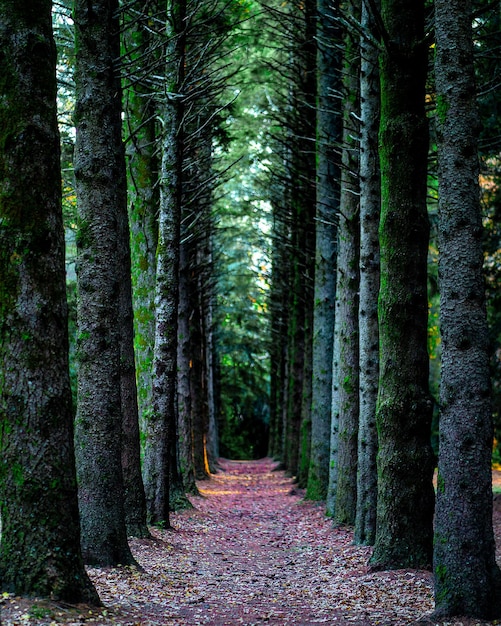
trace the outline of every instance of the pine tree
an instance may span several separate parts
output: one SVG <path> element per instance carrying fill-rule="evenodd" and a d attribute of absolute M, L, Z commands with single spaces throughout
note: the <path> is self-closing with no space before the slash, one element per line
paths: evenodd
<path fill-rule="evenodd" d="M 56 109 L 56 53 L 51 24 L 51 1 L 33 2 L 0 1 L 0 145 L 0 373 L 0 512 L 1 522 L 0 563 L 0 589 L 20 595 L 37 595 L 70 602 L 99 602 L 97 594 L 84 569 L 81 553 L 73 439 L 73 414 L 68 361 L 68 316 L 65 288 L 64 243 L 61 198 L 60 148 Z"/>
<path fill-rule="evenodd" d="M 75 432 L 79 502 L 82 524 L 82 549 L 86 563 L 104 566 L 134 563 L 127 541 L 124 504 L 124 488 L 121 461 L 122 422 L 121 365 L 121 283 L 124 279 L 120 266 L 124 253 L 120 238 L 127 220 L 125 162 L 122 136 L 120 76 L 115 65 L 120 53 L 118 1 L 99 0 L 89 3 L 85 0 L 76 0 L 74 13 L 76 45 L 76 111 L 75 179 L 78 204 L 77 267 L 78 293 L 78 403 Z"/>
<path fill-rule="evenodd" d="M 479 201 L 478 140 L 479 130 L 474 71 L 470 2 L 435 0 L 436 42 L 437 134 L 438 144 L 439 190 L 440 315 L 442 346 L 440 433 L 434 555 L 436 617 L 462 615 L 491 620 L 501 616 L 501 573 L 495 559 L 495 546 L 492 525 L 492 493 L 491 450 L 493 437 L 488 333 L 486 320 L 482 244 L 482 225 Z"/>
<path fill-rule="evenodd" d="M 371 564 L 374 569 L 387 569 L 403 567 L 430 567 L 432 558 L 434 494 L 432 483 L 434 460 L 430 442 L 432 405 L 428 387 L 427 321 L 427 262 L 429 227 L 426 203 L 428 128 L 425 113 L 425 84 L 427 68 L 427 45 L 424 36 L 424 0 L 385 0 L 381 3 L 383 26 L 382 30 L 380 152 L 382 188 L 382 203 L 380 228 L 381 284 L 379 295 L 380 375 L 376 418 L 379 437 L 378 472 L 377 534 Z"/>

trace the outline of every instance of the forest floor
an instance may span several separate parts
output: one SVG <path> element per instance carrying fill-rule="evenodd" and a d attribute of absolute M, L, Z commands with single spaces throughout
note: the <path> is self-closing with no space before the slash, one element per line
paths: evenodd
<path fill-rule="evenodd" d="M 244 462 L 221 460 L 221 471 L 199 484 L 200 496 L 191 497 L 194 508 L 171 515 L 172 530 L 153 529 L 154 540 L 131 540 L 131 548 L 141 568 L 88 569 L 105 607 L 76 606 L 33 599 L 23 599 L 6 594 L 0 597 L 0 617 L 2 626 L 33 624 L 48 625 L 95 626 L 99 625 L 148 626 L 164 625 L 209 626 L 265 625 L 304 626 L 323 624 L 334 626 L 354 626 L 430 624 L 469 626 L 500 623 L 461 619 L 438 622 L 427 619 L 433 610 L 432 577 L 430 572 L 407 570 L 373 573 L 367 571 L 371 548 L 354 546 L 352 531 L 347 528 L 334 528 L 331 520 L 325 518 L 323 506 L 303 499 L 304 495 L 270 459 Z M 494 519 L 497 546 L 501 549 L 501 496 L 495 496 Z M 495 491 L 501 489 L 501 471 L 493 472 Z"/>

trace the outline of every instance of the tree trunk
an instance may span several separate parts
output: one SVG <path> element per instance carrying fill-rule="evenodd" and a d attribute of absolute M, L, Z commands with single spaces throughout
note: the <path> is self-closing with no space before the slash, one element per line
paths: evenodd
<path fill-rule="evenodd" d="M 0 370 L 2 374 L 0 393 L 0 589 L 20 595 L 35 595 L 74 603 L 85 602 L 99 604 L 98 596 L 85 571 L 81 554 L 73 437 L 73 417 L 68 358 L 68 315 L 65 290 L 64 241 L 61 200 L 60 150 L 56 111 L 56 51 L 51 28 L 51 1 L 32 2 L 0 1 L 0 78 L 2 97 L 0 101 L 0 254 Z"/>
<path fill-rule="evenodd" d="M 214 338 L 214 330 L 213 315 L 215 295 L 211 280 L 213 267 L 212 240 L 212 226 L 204 235 L 203 244 L 203 251 L 204 281 L 209 286 L 203 293 L 203 323 L 205 342 L 205 350 L 204 355 L 205 361 L 208 426 L 207 439 L 207 453 L 210 472 L 216 474 L 219 456 L 218 422 L 217 421 L 218 409 L 216 385 L 216 365 L 217 357 L 215 353 L 216 345 Z"/>
<path fill-rule="evenodd" d="M 344 96 L 340 215 L 338 229 L 338 248 L 335 329 L 335 341 L 337 345 L 337 367 L 335 373 L 337 377 L 337 397 L 333 399 L 332 419 L 337 421 L 336 457 L 330 460 L 330 482 L 327 503 L 327 514 L 333 516 L 336 523 L 354 525 L 356 512 L 357 490 L 357 446 L 359 411 L 358 381 L 359 367 L 358 305 L 359 283 L 359 189 L 358 185 L 359 153 L 358 139 L 360 130 L 357 120 L 359 116 L 359 78 L 360 58 L 359 47 L 353 32 L 348 31 L 345 35 L 344 69 L 343 90 Z M 343 6 L 343 10 L 358 20 L 361 11 L 358 0 L 352 0 Z"/>
<path fill-rule="evenodd" d="M 184 30 L 185 2 L 168 4 L 165 76 L 166 88 L 160 114 L 163 123 L 162 156 L 160 183 L 159 236 L 158 242 L 155 299 L 156 303 L 156 325 L 153 372 L 153 412 L 146 425 L 145 462 L 145 485 L 149 523 L 169 526 L 170 499 L 174 502 L 183 495 L 184 490 L 178 470 L 176 439 L 177 322 L 179 295 L 179 258 L 182 148 L 183 135 L 181 126 L 183 106 L 181 92 L 183 85 L 184 59 Z"/>
<path fill-rule="evenodd" d="M 424 37 L 424 0 L 382 0 L 382 14 L 385 30 L 381 66 L 381 95 L 380 156 L 382 183 L 382 206 L 380 230 L 381 262 L 381 285 L 379 299 L 380 369 L 377 421 L 379 435 L 377 533 L 371 564 L 374 569 L 412 568 L 427 568 L 431 566 L 432 555 L 434 494 L 432 483 L 434 460 L 430 442 L 432 404 L 428 388 L 427 322 L 427 261 L 429 226 L 426 205 L 428 130 L 424 107 L 427 60 L 427 47 Z"/>
<path fill-rule="evenodd" d="M 298 26 L 295 34 L 296 48 L 291 58 L 291 102 L 293 111 L 291 140 L 291 155 L 289 181 L 293 215 L 292 219 L 293 277 L 292 296 L 293 300 L 288 320 L 291 341 L 288 353 L 288 411 L 286 435 L 285 462 L 290 473 L 297 477 L 299 469 L 300 453 L 300 426 L 309 417 L 303 413 L 305 392 L 309 393 L 307 376 L 311 376 L 311 368 L 312 348 L 313 291 L 314 285 L 315 207 L 311 200 L 315 195 L 315 141 L 316 53 L 315 35 L 316 31 L 316 6 L 314 0 L 309 0 L 294 7 Z"/>
<path fill-rule="evenodd" d="M 155 307 L 156 253 L 158 238 L 158 220 L 157 216 L 159 203 L 158 176 L 156 102 L 144 69 L 157 61 L 158 53 L 155 47 L 147 15 L 140 19 L 134 14 L 128 19 L 124 39 L 124 45 L 126 58 L 131 67 L 130 71 L 135 79 L 125 92 L 126 152 L 128 159 L 128 208 L 131 237 L 132 278 L 133 294 L 136 366 L 137 376 L 139 418 L 142 428 L 152 409 L 152 367 L 155 330 Z M 149 2 L 150 12 L 154 14 L 153 2 Z"/>
<path fill-rule="evenodd" d="M 495 561 L 495 545 L 492 526 L 492 490 L 491 453 L 493 436 L 489 363 L 489 343 L 485 306 L 485 291 L 483 275 L 482 226 L 479 198 L 478 135 L 479 129 L 474 76 L 470 2 L 436 0 L 435 9 L 437 46 L 435 60 L 437 95 L 437 112 L 439 183 L 440 322 L 442 338 L 441 401 L 438 478 L 434 554 L 436 616 L 441 618 L 458 615 L 490 620 L 501 617 L 501 573 Z"/>
<path fill-rule="evenodd" d="M 191 310 L 190 291 L 191 286 L 190 282 L 191 262 L 190 245 L 187 241 L 187 230 L 183 219 L 182 232 L 182 241 L 180 248 L 179 295 L 178 324 L 177 398 L 178 406 L 178 440 L 179 460 L 183 482 L 186 492 L 191 493 L 198 493 L 195 480 L 194 448 L 193 441 L 192 406 L 192 399 L 190 383 L 191 367 L 190 314 Z"/>
<path fill-rule="evenodd" d="M 137 470 L 140 451 L 138 421 L 143 425 L 152 408 L 152 364 L 155 322 L 154 292 L 156 259 L 155 255 L 158 237 L 158 160 L 156 156 L 157 140 L 154 98 L 146 81 L 144 66 L 148 67 L 158 59 L 148 21 L 154 11 L 154 7 L 150 2 L 148 15 L 137 16 L 136 12 L 143 8 L 132 4 L 132 17 L 126 16 L 126 28 L 123 39 L 123 46 L 130 73 L 135 79 L 126 91 L 126 132 L 128 164 L 128 207 L 130 230 L 130 252 L 124 251 L 124 262 L 121 267 L 124 274 L 123 286 L 127 283 L 125 271 L 132 277 L 134 317 L 131 329 L 130 320 L 126 319 L 128 332 L 133 334 L 136 369 L 134 380 L 132 379 L 133 367 L 129 366 L 129 394 L 123 388 L 122 399 L 124 414 L 124 442 L 122 446 L 122 463 L 124 475 L 126 523 L 128 535 L 143 537 L 149 534 L 146 524 L 146 502 L 143 483 Z M 130 348 L 131 344 L 128 339 L 125 345 Z M 130 296 L 126 296 L 125 300 L 126 306 Z M 134 402 L 139 406 L 135 411 Z M 127 405 L 131 406 L 132 410 L 127 410 Z"/>
<path fill-rule="evenodd" d="M 201 261 L 199 253 L 200 242 L 197 236 L 196 247 L 196 266 L 193 272 L 192 279 L 194 283 L 190 335 L 192 346 L 193 363 L 191 381 L 192 406 L 193 412 L 195 472 L 197 479 L 202 480 L 210 477 L 206 447 L 208 428 L 207 399 L 204 360 L 204 339 L 202 321 L 202 283 L 200 279 L 201 269 Z"/>
<path fill-rule="evenodd" d="M 124 506 L 124 492 L 121 459 L 122 412 L 121 408 L 120 281 L 122 277 L 119 266 L 121 258 L 119 226 L 126 210 L 125 160 L 121 134 L 121 88 L 115 63 L 120 51 L 119 39 L 118 2 L 76 0 L 74 13 L 77 48 L 76 63 L 76 126 L 75 171 L 79 228 L 77 237 L 78 259 L 77 271 L 78 287 L 78 405 L 75 434 L 77 469 L 82 530 L 82 552 L 87 563 L 101 566 L 134 563 L 127 541 Z"/>
<path fill-rule="evenodd" d="M 145 494 L 141 471 L 141 461 L 139 421 L 134 346 L 134 329 L 132 299 L 130 237 L 126 205 L 125 201 L 118 217 L 119 284 L 120 288 L 119 296 L 120 356 L 120 370 L 122 425 L 121 455 L 124 486 L 124 504 L 127 535 L 137 537 L 150 537 L 146 519 L 146 505 Z M 126 186 L 124 170 L 124 186 Z"/>
<path fill-rule="evenodd" d="M 375 415 L 378 389 L 379 363 L 378 299 L 379 285 L 379 246 L 378 233 L 380 209 L 380 175 L 378 145 L 380 99 L 378 56 L 378 51 L 374 43 L 361 36 L 360 127 L 360 259 L 359 312 L 359 415 L 358 450 L 357 507 L 355 525 L 355 542 L 360 545 L 372 545 L 375 541 L 377 497 L 377 436 Z M 371 32 L 372 17 L 367 6 L 363 1 L 361 23 L 364 30 Z"/>
<path fill-rule="evenodd" d="M 274 217 L 273 229 L 275 241 L 272 251 L 272 275 L 270 299 L 270 325 L 271 329 L 270 364 L 271 379 L 270 384 L 270 419 L 268 455 L 273 458 L 283 460 L 284 449 L 283 444 L 283 430 L 284 426 L 283 409 L 286 404 L 285 382 L 286 378 L 288 311 L 286 291 L 287 275 L 289 270 L 287 249 L 289 241 L 289 230 L 277 202 L 273 209 Z"/>
<path fill-rule="evenodd" d="M 313 328 L 313 308 L 310 306 L 306 312 L 305 329 L 305 355 L 303 388 L 301 414 L 301 421 L 299 435 L 298 464 L 297 468 L 296 481 L 299 488 L 306 488 L 307 484 L 310 460 L 311 444 L 311 417 L 312 395 L 313 378 L 312 374 Z"/>
<path fill-rule="evenodd" d="M 317 66 L 318 76 L 317 87 L 318 95 L 317 118 L 317 166 L 315 280 L 314 295 L 312 400 L 311 415 L 311 436 L 315 442 L 316 452 L 321 469 L 320 474 L 317 469 L 308 484 L 308 497 L 314 500 L 325 498 L 328 482 L 328 464 L 331 421 L 333 352 L 336 286 L 337 229 L 340 197 L 340 157 L 335 148 L 341 144 L 342 130 L 342 120 L 337 96 L 341 91 L 341 72 L 342 54 L 337 45 L 341 39 L 341 29 L 334 16 L 339 10 L 339 1 L 332 5 L 331 1 L 317 0 L 317 11 L 320 18 L 317 27 Z"/>

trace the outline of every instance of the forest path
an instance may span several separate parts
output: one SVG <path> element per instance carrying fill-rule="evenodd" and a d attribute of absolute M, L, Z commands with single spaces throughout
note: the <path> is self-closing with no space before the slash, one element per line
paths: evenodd
<path fill-rule="evenodd" d="M 368 573 L 366 565 L 371 549 L 352 546 L 352 533 L 347 529 L 334 529 L 331 520 L 325 518 L 323 505 L 305 501 L 290 479 L 269 458 L 256 461 L 220 461 L 221 470 L 209 480 L 197 483 L 202 496 L 191 498 L 195 509 L 173 514 L 172 519 L 173 531 L 153 531 L 160 542 L 133 541 L 132 548 L 147 574 L 133 573 L 118 585 L 113 572 L 105 573 L 91 572 L 104 603 L 121 611 L 123 617 L 132 609 L 139 624 L 175 624 L 221 626 L 269 624 L 279 625 L 348 624 L 356 625 L 391 624 L 410 624 L 432 610 L 431 575 L 426 572 L 405 571 L 374 574 Z"/>
<path fill-rule="evenodd" d="M 0 598 L 1 625 L 8 626 L 25 624 L 87 626 L 109 625 L 248 626 L 267 624 L 277 626 L 307 626 L 315 624 L 365 626 L 415 625 L 432 611 L 432 581 L 430 572 L 405 570 L 375 573 L 366 571 L 371 548 L 353 546 L 353 533 L 347 528 L 333 528 L 332 521 L 324 518 L 324 506 L 303 500 L 303 495 L 271 459 L 256 461 L 221 461 L 221 470 L 209 480 L 199 482 L 201 496 L 191 498 L 194 508 L 171 515 L 172 530 L 153 529 L 154 540 L 131 540 L 131 549 L 144 571 L 128 567 L 109 569 L 88 569 L 105 607 L 101 610 L 84 606 L 79 607 L 12 597 Z M 444 626 L 473 626 L 487 623 L 464 619 L 439 623 Z M 499 507 L 495 506 L 496 516 L 499 520 Z"/>

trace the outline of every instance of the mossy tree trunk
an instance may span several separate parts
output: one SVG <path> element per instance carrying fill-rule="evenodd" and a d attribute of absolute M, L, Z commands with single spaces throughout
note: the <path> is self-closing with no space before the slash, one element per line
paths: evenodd
<path fill-rule="evenodd" d="M 216 343 L 214 335 L 214 311 L 215 293 L 211 288 L 204 296 L 203 305 L 204 332 L 206 340 L 205 353 L 205 362 L 207 386 L 207 402 L 208 422 L 207 445 L 207 452 L 209 467 L 211 473 L 216 473 L 218 465 L 219 454 L 218 413 L 218 405 L 216 380 L 217 376 L 216 363 L 217 359 L 216 350 Z M 212 233 L 207 233 L 204 242 L 204 255 L 209 274 L 210 276 L 213 264 L 212 243 Z"/>
<path fill-rule="evenodd" d="M 125 202 L 118 217 L 119 284 L 120 368 L 122 423 L 121 457 L 124 487 L 124 503 L 127 535 L 137 537 L 149 537 L 150 533 L 147 527 L 146 500 L 141 470 L 141 458 L 138 401 L 134 347 L 134 327 L 132 297 L 130 232 Z"/>
<path fill-rule="evenodd" d="M 121 376 L 121 282 L 124 278 L 120 267 L 125 252 L 120 241 L 127 220 L 125 162 L 121 123 L 121 87 L 116 65 L 120 52 L 118 12 L 118 1 L 102 0 L 76 0 L 74 10 L 76 49 L 76 113 L 75 179 L 78 204 L 77 265 L 78 297 L 78 402 L 75 437 L 83 554 L 87 563 L 101 566 L 134 563 L 127 541 L 124 504 L 124 489 L 121 462 L 122 420 Z"/>
<path fill-rule="evenodd" d="M 427 63 L 427 46 L 424 36 L 424 0 L 385 0 L 381 3 L 384 26 L 381 66 L 381 93 L 380 156 L 382 184 L 382 203 L 380 228 L 381 282 L 379 301 L 380 365 L 377 425 L 379 435 L 377 529 L 374 552 L 371 561 L 372 568 L 379 569 L 430 567 L 432 558 L 434 495 L 432 483 L 434 460 L 430 442 L 432 404 L 428 388 L 427 320 L 427 260 L 429 229 L 426 201 L 428 130 L 424 107 Z"/>
<path fill-rule="evenodd" d="M 381 198 L 378 139 L 380 100 L 378 50 L 372 41 L 367 41 L 365 34 L 361 36 L 360 122 L 360 263 L 359 306 L 359 417 L 358 450 L 357 505 L 355 525 L 355 543 L 363 545 L 372 545 L 375 539 L 377 498 L 377 451 L 376 410 L 379 370 L 378 294 L 379 290 L 379 244 L 378 233 Z M 367 5 L 363 1 L 361 23 L 363 28 L 370 32 L 373 27 L 372 16 Z"/>
<path fill-rule="evenodd" d="M 56 51 L 52 33 L 50 1 L 30 2 L 1 0 L 0 5 L 0 215 L 0 515 L 2 524 L 0 546 L 0 589 L 18 595 L 34 595 L 71 602 L 100 603 L 97 594 L 85 571 L 81 553 L 73 437 L 73 416 L 68 357 L 68 316 L 65 287 L 64 235 L 61 200 L 60 150 L 56 111 Z"/>
<path fill-rule="evenodd" d="M 343 86 L 344 99 L 340 210 L 338 230 L 338 251 L 335 324 L 336 366 L 332 406 L 332 420 L 336 422 L 335 458 L 331 458 L 327 504 L 327 514 L 333 516 L 336 523 L 353 525 L 355 521 L 357 494 L 357 447 L 359 412 L 359 345 L 358 324 L 359 268 L 359 189 L 358 180 L 359 158 L 359 78 L 360 58 L 358 38 L 348 29 L 344 37 Z M 343 5 L 343 11 L 360 20 L 360 6 L 358 0 L 351 0 Z"/>
<path fill-rule="evenodd" d="M 342 53 L 338 45 L 342 37 L 342 30 L 335 18 L 339 7 L 339 2 L 333 4 L 329 1 L 317 0 L 317 11 L 319 18 L 317 28 L 317 85 L 318 97 L 316 125 L 317 153 L 316 228 L 313 328 L 311 429 L 315 432 L 315 447 L 320 439 L 323 446 L 328 445 L 331 422 L 333 350 L 336 286 L 337 225 L 339 214 L 340 190 L 340 159 L 337 149 L 341 142 L 342 132 L 342 119 L 336 94 L 341 92 L 341 75 Z M 327 488 L 324 468 L 320 481 L 323 485 L 318 492 L 317 470 L 310 483 L 308 495 L 311 499 L 322 498 Z M 322 450 L 321 456 L 325 457 L 326 450 Z M 320 462 L 325 468 L 325 459 Z"/>
<path fill-rule="evenodd" d="M 165 68 L 165 91 L 160 107 L 159 115 L 162 121 L 162 158 L 160 176 L 159 234 L 157 252 L 155 300 L 156 304 L 156 325 L 153 370 L 153 411 L 146 423 L 145 460 L 144 470 L 148 515 L 151 523 L 169 526 L 169 508 L 177 508 L 176 501 L 184 499 L 184 489 L 179 469 L 177 450 L 176 398 L 177 388 L 177 324 L 179 297 L 179 257 L 181 198 L 181 174 L 183 147 L 183 100 L 185 44 L 185 2 L 176 3 L 172 1 L 167 5 Z"/>
<path fill-rule="evenodd" d="M 156 115 L 157 109 L 155 91 L 148 74 L 148 69 L 153 68 L 159 61 L 159 37 L 152 33 L 151 20 L 158 10 L 156 2 L 148 2 L 149 11 L 147 15 L 136 15 L 143 3 L 139 3 L 131 5 L 131 14 L 127 14 L 123 42 L 124 56 L 132 79 L 125 93 L 125 131 L 128 183 L 128 209 L 131 238 L 131 250 L 136 362 L 139 412 L 140 422 L 142 426 L 152 410 L 152 369 L 155 326 L 155 303 L 156 253 L 158 237 L 158 208 L 159 204 L 158 181 L 158 132 Z"/>
<path fill-rule="evenodd" d="M 501 617 L 501 574 L 495 559 L 495 545 L 492 524 L 492 489 L 491 454 L 493 435 L 489 359 L 489 338 L 486 319 L 482 243 L 482 225 L 479 198 L 478 135 L 479 129 L 475 85 L 471 20 L 471 2 L 435 0 L 436 30 L 436 68 L 439 184 L 440 321 L 442 338 L 441 399 L 437 501 L 434 550 L 435 590 L 435 616 L 442 618 L 459 615 L 491 620 Z"/>
<path fill-rule="evenodd" d="M 126 520 L 128 534 L 132 536 L 147 536 L 146 517 L 146 504 L 144 487 L 137 470 L 139 466 L 139 424 L 143 424 L 152 407 L 152 364 L 154 340 L 155 314 L 154 294 L 158 229 L 158 176 L 156 102 L 148 72 L 160 58 L 158 40 L 152 32 L 151 21 L 158 8 L 155 2 L 149 2 L 147 14 L 139 3 L 130 5 L 124 18 L 125 26 L 122 45 L 128 75 L 133 78 L 125 92 L 125 130 L 128 186 L 128 210 L 130 230 L 130 253 L 125 255 L 125 262 L 121 265 L 124 272 L 127 265 L 131 265 L 132 293 L 134 314 L 133 329 L 127 319 L 127 329 L 132 332 L 136 366 L 137 392 L 132 400 L 132 380 L 129 386 L 130 394 L 123 393 L 122 401 L 127 398 L 132 410 L 127 411 L 124 404 L 124 440 L 122 448 L 122 462 L 124 474 Z M 128 341 L 124 344 L 130 348 L 132 342 Z M 134 399 L 137 406 L 137 413 L 134 409 Z M 125 302 L 130 302 L 127 295 Z"/>
<path fill-rule="evenodd" d="M 287 415 L 285 425 L 285 439 L 284 462 L 291 475 L 297 476 L 299 464 L 300 440 L 300 429 L 303 418 L 303 395 L 305 387 L 305 377 L 310 367 L 306 362 L 307 355 L 312 356 L 307 344 L 311 339 L 311 310 L 313 305 L 315 228 L 314 223 L 315 169 L 315 107 L 316 81 L 315 4 L 313 0 L 308 1 L 293 7 L 296 20 L 294 33 L 295 49 L 290 61 L 291 83 L 290 91 L 291 125 L 289 137 L 290 147 L 290 160 L 288 167 L 292 215 L 291 230 L 291 279 L 289 301 L 290 310 L 288 332 L 288 340 Z"/>
<path fill-rule="evenodd" d="M 285 424 L 285 452 L 284 459 L 289 472 L 297 478 L 300 461 L 300 438 L 301 424 L 308 421 L 309 408 L 305 402 L 304 394 L 309 395 L 309 382 L 305 378 L 311 374 L 311 358 L 313 289 L 315 230 L 314 222 L 315 172 L 315 111 L 314 102 L 316 91 L 316 46 L 315 42 L 316 22 L 316 8 L 313 0 L 298 4 L 294 8 L 296 23 L 294 35 L 295 48 L 290 65 L 291 92 L 290 101 L 292 112 L 291 116 L 289 179 L 292 214 L 291 242 L 292 248 L 291 266 L 292 274 L 290 311 L 288 316 L 289 338 L 287 361 L 287 416 Z"/>
<path fill-rule="evenodd" d="M 208 463 L 206 446 L 208 430 L 208 421 L 206 387 L 204 361 L 204 342 L 202 322 L 202 305 L 201 301 L 202 295 L 200 281 L 196 280 L 196 288 L 193 292 L 191 324 L 190 335 L 192 342 L 192 349 L 193 359 L 192 364 L 191 389 L 193 414 L 195 474 L 197 479 L 201 480 L 209 478 L 210 474 Z M 197 261 L 197 267 L 200 267 Z"/>
<path fill-rule="evenodd" d="M 192 360 L 190 334 L 190 316 L 191 312 L 189 291 L 191 286 L 190 274 L 192 270 L 192 264 L 190 256 L 190 245 L 187 241 L 187 231 L 186 222 L 182 220 L 181 229 L 180 259 L 179 278 L 178 332 L 177 381 L 177 395 L 178 447 L 180 467 L 185 489 L 187 493 L 197 493 L 195 471 L 192 414 L 192 399 L 190 381 Z"/>

